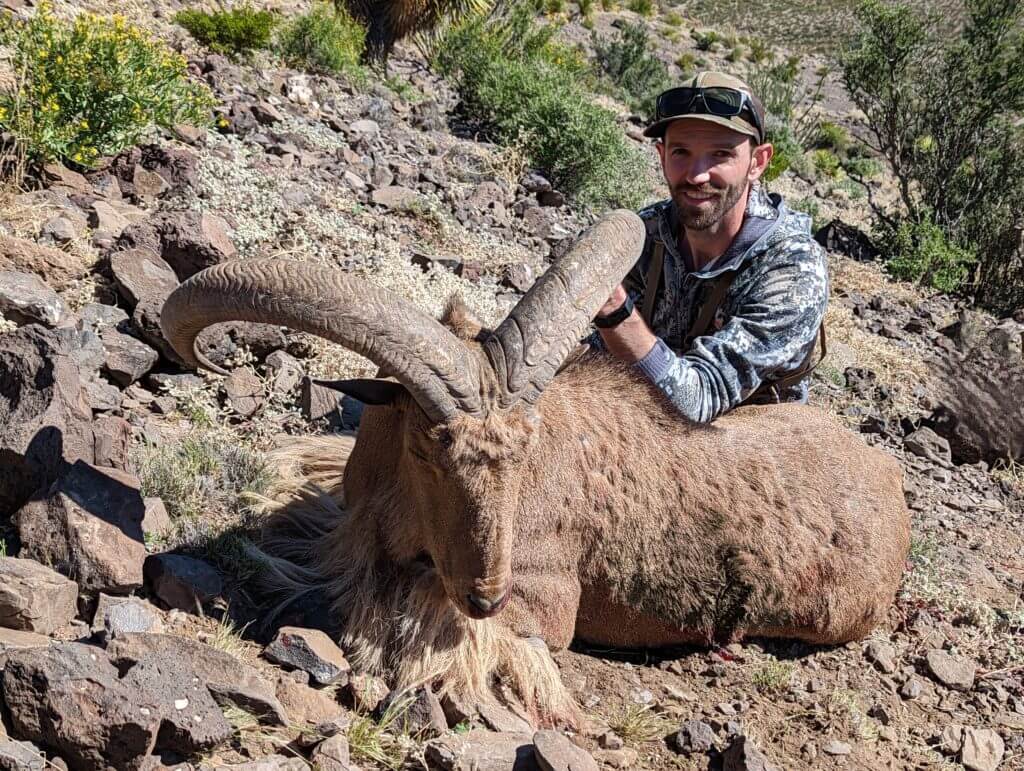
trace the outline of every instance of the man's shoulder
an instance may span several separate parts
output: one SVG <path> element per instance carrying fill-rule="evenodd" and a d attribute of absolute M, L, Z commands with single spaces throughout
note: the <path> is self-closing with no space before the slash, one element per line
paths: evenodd
<path fill-rule="evenodd" d="M 765 268 L 775 267 L 786 264 L 798 264 L 804 266 L 820 266 L 822 270 L 827 270 L 827 252 L 815 239 L 803 219 L 806 215 L 798 212 L 786 211 L 785 215 L 766 241 L 753 263 Z"/>

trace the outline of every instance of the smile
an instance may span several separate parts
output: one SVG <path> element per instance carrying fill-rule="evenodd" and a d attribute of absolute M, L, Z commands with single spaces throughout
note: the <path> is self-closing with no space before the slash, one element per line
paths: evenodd
<path fill-rule="evenodd" d="M 712 194 L 693 193 L 687 192 L 683 192 L 684 198 L 689 202 L 697 204 L 713 200 L 716 196 Z"/>

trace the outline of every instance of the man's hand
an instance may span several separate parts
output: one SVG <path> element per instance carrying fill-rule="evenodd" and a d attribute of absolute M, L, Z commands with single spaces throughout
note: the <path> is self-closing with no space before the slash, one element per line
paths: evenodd
<path fill-rule="evenodd" d="M 597 316 L 608 316 L 623 305 L 627 297 L 627 293 L 623 285 L 620 283 L 615 288 L 609 298 L 601 308 L 597 312 Z"/>

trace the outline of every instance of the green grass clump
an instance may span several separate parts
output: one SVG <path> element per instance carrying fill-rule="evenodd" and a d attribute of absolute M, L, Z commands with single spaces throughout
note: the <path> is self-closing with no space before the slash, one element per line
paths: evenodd
<path fill-rule="evenodd" d="M 315 6 L 308 12 L 295 18 L 283 27 L 279 35 L 278 46 L 283 57 L 293 66 L 317 73 L 361 75 L 360 61 L 365 45 L 366 30 L 343 8 L 322 3 Z"/>
<path fill-rule="evenodd" d="M 654 0 L 628 0 L 627 6 L 629 10 L 642 16 L 654 16 L 655 8 Z"/>
<path fill-rule="evenodd" d="M 70 22 L 57 19 L 48 3 L 43 3 L 27 21 L 9 15 L 0 20 L 0 43 L 11 51 L 12 84 L 0 94 L 0 125 L 13 135 L 26 156 L 39 161 L 61 160 L 92 168 L 103 156 L 112 156 L 137 143 L 153 126 L 169 127 L 181 123 L 204 125 L 211 122 L 215 101 L 207 87 L 189 77 L 186 59 L 120 16 L 101 16 L 83 12 Z"/>
<path fill-rule="evenodd" d="M 499 143 L 521 147 L 533 167 L 546 171 L 559 188 L 576 197 L 578 203 L 599 208 L 614 206 L 636 207 L 648 193 L 645 156 L 629 143 L 612 112 L 594 104 L 576 60 L 565 49 L 550 43 L 555 28 L 537 26 L 531 16 L 515 8 L 509 14 L 490 19 L 479 17 L 451 29 L 440 43 L 434 62 L 436 67 L 456 83 L 467 116 L 483 124 Z"/>
<path fill-rule="evenodd" d="M 755 672 L 752 678 L 752 683 L 761 693 L 772 694 L 778 694 L 787 690 L 790 686 L 794 668 L 792 664 L 775 660 L 770 660 Z"/>
<path fill-rule="evenodd" d="M 683 52 L 676 58 L 675 63 L 682 71 L 685 76 L 693 73 L 697 66 L 697 57 L 691 52 Z"/>
<path fill-rule="evenodd" d="M 218 53 L 236 56 L 243 56 L 255 50 L 269 47 L 277 18 L 271 12 L 263 10 L 258 11 L 247 5 L 226 11 L 210 13 L 193 9 L 182 10 L 175 14 L 174 21 L 183 27 L 201 44 Z"/>

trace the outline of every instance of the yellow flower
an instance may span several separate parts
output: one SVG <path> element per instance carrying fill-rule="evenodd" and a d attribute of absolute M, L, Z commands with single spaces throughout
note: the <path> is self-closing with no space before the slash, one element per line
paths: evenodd
<path fill-rule="evenodd" d="M 80 123 L 80 128 L 85 129 L 89 129 L 89 125 L 88 121 L 83 119 Z"/>

